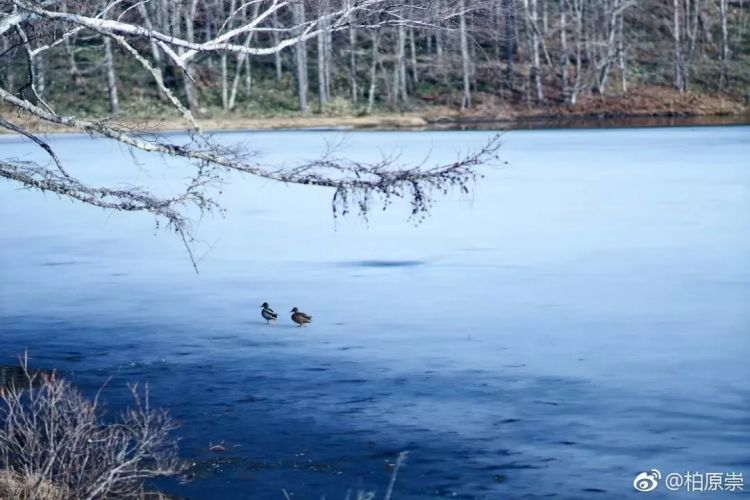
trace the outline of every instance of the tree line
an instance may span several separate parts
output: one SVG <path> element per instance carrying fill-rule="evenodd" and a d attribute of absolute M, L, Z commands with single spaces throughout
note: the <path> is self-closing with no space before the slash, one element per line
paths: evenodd
<path fill-rule="evenodd" d="M 78 26 L 44 51 L 47 25 L 34 26 L 28 33 L 10 29 L 2 38 L 2 85 L 11 92 L 66 93 L 82 99 L 81 90 L 106 97 L 110 113 L 120 113 L 122 98 L 129 99 L 133 91 L 164 98 L 154 74 L 191 110 L 217 106 L 229 112 L 254 95 L 256 85 L 285 87 L 299 112 L 323 109 L 334 99 L 345 99 L 367 114 L 379 105 L 398 110 L 409 106 L 411 99 L 450 103 L 465 109 L 475 105 L 475 94 L 490 93 L 508 100 L 534 104 L 561 103 L 575 105 L 581 95 L 625 94 L 635 85 L 670 85 L 678 91 L 743 91 L 750 81 L 748 63 L 750 0 L 438 0 L 413 2 L 355 2 L 351 0 L 149 0 L 144 2 L 108 0 L 100 2 L 50 1 L 69 17 L 95 11 L 103 26 L 110 20 L 125 20 L 140 27 L 201 45 L 219 38 L 249 50 L 231 51 L 208 50 L 181 61 L 165 50 L 164 41 L 144 38 L 133 41 L 134 52 L 101 33 L 101 26 Z M 18 49 L 27 43 L 36 44 L 33 67 L 36 89 L 24 88 L 29 53 Z M 25 2 L 2 0 L 0 9 L 8 15 L 19 10 Z M 133 70 L 135 57 L 144 58 L 153 71 Z M 187 47 L 177 47 L 177 52 L 191 50 Z M 59 19 L 74 23 L 73 17 Z"/>

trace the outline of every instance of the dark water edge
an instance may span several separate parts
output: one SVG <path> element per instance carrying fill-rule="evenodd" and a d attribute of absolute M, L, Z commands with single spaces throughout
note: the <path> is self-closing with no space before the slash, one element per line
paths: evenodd
<path fill-rule="evenodd" d="M 437 121 L 429 125 L 425 130 L 493 130 L 497 129 L 518 130 L 543 129 L 591 129 L 624 128 L 675 127 L 716 126 L 745 125 L 750 124 L 750 114 L 736 115 L 678 116 L 621 116 L 599 115 L 573 116 L 546 116 L 526 117 L 514 120 L 499 121 L 495 120 L 463 120 L 459 121 L 451 120 Z"/>
<path fill-rule="evenodd" d="M 387 132 L 434 131 L 498 131 L 521 130 L 588 129 L 621 129 L 722 126 L 737 126 L 750 125 L 750 113 L 735 115 L 676 115 L 672 116 L 654 115 L 627 116 L 602 114 L 568 116 L 552 115 L 529 116 L 516 119 L 499 120 L 492 118 L 440 118 L 418 126 L 396 126 L 392 124 L 372 126 L 332 126 L 328 125 L 322 126 L 282 128 L 237 128 L 233 127 L 205 130 L 212 133 L 245 133 L 250 131 L 265 132 L 279 132 L 306 131 L 319 133 L 330 131 L 341 131 L 346 130 Z M 58 135 L 88 137 L 84 133 L 76 131 L 55 131 L 43 134 L 48 137 Z M 186 131 L 178 129 L 157 131 L 162 135 L 180 135 Z M 24 139 L 0 130 L 0 138 L 23 141 Z"/>

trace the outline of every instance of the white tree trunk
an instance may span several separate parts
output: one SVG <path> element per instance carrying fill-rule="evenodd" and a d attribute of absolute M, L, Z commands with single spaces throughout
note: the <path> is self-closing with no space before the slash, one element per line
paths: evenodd
<path fill-rule="evenodd" d="M 419 81 L 417 61 L 415 37 L 414 28 L 410 28 L 409 31 L 410 58 L 412 73 L 412 80 L 415 86 Z"/>
<path fill-rule="evenodd" d="M 597 78 L 597 90 L 599 94 L 605 94 L 610 70 L 616 51 L 618 16 L 621 16 L 620 5 L 620 0 L 612 0 L 609 13 L 609 21 L 607 27 L 607 38 L 605 46 L 606 50 L 603 59 L 600 64 L 600 68 Z"/>
<path fill-rule="evenodd" d="M 377 81 L 377 68 L 379 61 L 379 42 L 378 33 L 374 30 L 371 37 L 372 41 L 370 75 L 370 82 L 368 96 L 368 101 L 366 113 L 369 114 L 372 112 L 374 104 Z"/>
<path fill-rule="evenodd" d="M 568 66 L 569 62 L 569 57 L 567 45 L 567 23 L 566 0 L 560 0 L 560 50 L 561 54 L 560 58 L 561 76 L 561 82 L 562 94 L 564 97 L 569 95 L 569 70 Z"/>
<path fill-rule="evenodd" d="M 183 86 L 187 100 L 189 109 L 197 109 L 198 105 L 198 98 L 191 77 L 191 64 L 189 61 L 184 65 Z M 188 9 L 185 9 L 185 13 L 186 39 L 190 42 L 194 42 L 194 20 L 196 16 L 198 0 L 191 0 Z M 177 6 L 175 6 L 175 10 L 177 10 Z"/>
<path fill-rule="evenodd" d="M 394 95 L 400 95 L 401 100 L 405 103 L 408 99 L 407 85 L 406 76 L 406 59 L 405 55 L 406 37 L 405 29 L 403 25 L 399 25 L 397 31 L 398 35 L 396 52 L 396 64 L 394 70 Z"/>
<path fill-rule="evenodd" d="M 236 56 L 236 67 L 228 102 L 228 109 L 231 110 L 235 109 L 241 76 L 243 69 L 245 74 L 245 84 L 247 97 L 250 95 L 251 87 L 251 69 L 250 58 L 244 53 L 238 53 Z M 248 47 L 254 38 L 255 32 L 251 32 L 246 35 L 243 46 Z M 255 20 L 258 16 L 259 4 L 255 3 L 251 15 L 251 19 Z M 247 13 L 245 10 L 244 15 L 244 23 L 251 21 L 247 18 Z"/>
<path fill-rule="evenodd" d="M 625 49 L 624 34 L 624 15 L 621 15 L 619 19 L 618 30 L 618 64 L 620 72 L 621 82 L 621 91 L 623 94 L 627 93 L 628 87 Z"/>
<path fill-rule="evenodd" d="M 579 91 L 581 87 L 582 73 L 583 43 L 584 45 L 583 34 L 583 0 L 573 0 L 573 4 L 575 15 L 575 19 L 576 23 L 575 28 L 575 55 L 576 59 L 575 72 L 575 78 L 571 90 L 568 102 L 570 106 L 574 106 L 576 104 Z"/>
<path fill-rule="evenodd" d="M 471 91 L 470 87 L 471 67 L 471 62 L 468 47 L 468 39 L 466 25 L 465 11 L 466 9 L 465 0 L 460 0 L 460 6 L 459 27 L 460 45 L 462 61 L 463 79 L 463 94 L 461 104 L 461 110 L 471 107 Z"/>
<path fill-rule="evenodd" d="M 320 31 L 317 37 L 317 62 L 318 84 L 318 89 L 319 107 L 322 110 L 328 101 L 327 91 L 328 87 L 326 80 L 327 75 L 326 68 L 326 58 L 327 54 L 326 45 L 326 25 L 323 17 L 324 11 L 320 13 L 317 24 Z"/>
<path fill-rule="evenodd" d="M 120 110 L 119 104 L 117 82 L 114 65 L 112 46 L 112 42 L 110 38 L 106 37 L 104 39 L 104 49 L 105 51 L 104 62 L 107 84 L 107 89 L 110 107 L 110 112 L 113 114 L 119 114 Z"/>
<path fill-rule="evenodd" d="M 719 0 L 720 7 L 721 37 L 722 35 L 721 48 L 721 71 L 719 88 L 723 91 L 726 87 L 728 83 L 729 44 L 728 31 L 728 15 L 727 0 Z"/>
<path fill-rule="evenodd" d="M 515 0 L 506 0 L 507 4 L 506 5 L 507 11 L 505 15 L 506 57 L 507 62 L 506 81 L 507 87 L 512 90 L 514 89 L 514 72 L 513 68 L 515 45 L 517 39 L 516 35 L 515 16 Z"/>
<path fill-rule="evenodd" d="M 151 53 L 157 68 L 161 71 L 163 71 L 163 67 L 162 62 L 161 53 L 156 42 L 151 39 L 150 44 Z M 146 27 L 150 30 L 154 30 L 154 26 L 151 20 L 151 17 L 148 10 L 146 6 L 148 4 L 140 3 L 138 5 L 138 11 L 143 19 Z"/>
<path fill-rule="evenodd" d="M 529 0 L 524 0 L 523 3 L 530 40 L 532 57 L 532 76 L 534 84 L 536 99 L 539 102 L 544 102 L 544 97 L 541 78 L 539 40 L 537 17 L 537 0 L 531 0 L 531 6 L 529 6 Z"/>
<path fill-rule="evenodd" d="M 672 31 L 674 47 L 674 84 L 676 89 L 681 93 L 685 91 L 686 83 L 684 79 L 682 46 L 680 28 L 680 0 L 673 0 L 673 20 Z"/>
<path fill-rule="evenodd" d="M 306 43 L 305 41 L 299 41 L 295 46 L 297 84 L 300 111 L 306 114 L 309 110 L 307 101 L 308 85 Z M 301 2 L 292 5 L 293 21 L 295 25 L 301 25 L 305 20 L 304 6 Z M 297 34 L 301 34 L 301 29 L 297 29 Z"/>
<path fill-rule="evenodd" d="M 353 104 L 356 105 L 358 100 L 357 69 L 356 51 L 357 49 L 357 30 L 352 26 L 349 30 L 350 74 L 350 81 L 351 99 Z"/>
<path fill-rule="evenodd" d="M 276 82 L 280 83 L 282 79 L 282 73 L 283 69 L 281 56 L 281 52 L 275 52 L 274 55 Z M 272 16 L 272 24 L 274 28 L 278 29 L 279 25 L 278 18 L 278 14 L 275 10 Z M 279 41 L 279 34 L 275 29 L 272 33 L 272 38 L 274 45 L 278 45 Z"/>

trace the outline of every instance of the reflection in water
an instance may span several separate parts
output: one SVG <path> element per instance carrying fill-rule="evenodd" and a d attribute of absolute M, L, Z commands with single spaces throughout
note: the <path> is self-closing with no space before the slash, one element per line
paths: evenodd
<path fill-rule="evenodd" d="M 362 261 L 349 261 L 340 263 L 340 265 L 350 267 L 376 268 L 405 267 L 411 267 L 423 265 L 427 262 L 426 261 L 418 260 L 366 260 Z"/>
<path fill-rule="evenodd" d="M 459 122 L 449 120 L 435 122 L 425 127 L 428 130 L 503 130 L 552 129 L 600 129 L 646 127 L 674 127 L 744 125 L 750 124 L 750 115 L 720 115 L 698 116 L 643 116 L 615 117 L 603 115 L 581 116 L 557 116 L 549 116 L 527 117 L 511 121 L 479 120 L 464 119 Z"/>
<path fill-rule="evenodd" d="M 30 378 L 36 384 L 40 383 L 40 376 L 49 374 L 49 372 L 42 370 L 29 370 L 28 376 L 22 367 L 16 366 L 0 365 L 0 389 L 4 388 L 15 387 L 20 388 L 28 385 Z"/>

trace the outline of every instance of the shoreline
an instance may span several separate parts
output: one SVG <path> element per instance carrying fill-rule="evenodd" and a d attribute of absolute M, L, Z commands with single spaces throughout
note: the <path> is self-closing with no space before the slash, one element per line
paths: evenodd
<path fill-rule="evenodd" d="M 536 105 L 504 101 L 491 94 L 476 94 L 477 103 L 474 108 L 463 110 L 447 105 L 414 100 L 410 111 L 377 111 L 371 114 L 319 112 L 296 113 L 280 116 L 262 116 L 243 114 L 242 110 L 227 112 L 214 108 L 199 108 L 193 113 L 202 131 L 253 130 L 306 130 L 329 129 L 368 130 L 449 130 L 494 129 L 505 130 L 539 128 L 617 128 L 628 127 L 750 124 L 750 104 L 736 96 L 692 92 L 680 93 L 667 87 L 650 86 L 634 88 L 627 95 L 613 96 L 582 96 L 574 106 L 551 102 Z M 140 132 L 184 132 L 190 128 L 182 116 L 173 115 L 157 118 L 125 112 L 117 118 L 124 127 Z M 59 125 L 47 123 L 32 116 L 4 106 L 0 106 L 0 116 L 34 134 L 86 132 Z M 0 134 L 13 134 L 13 132 L 0 128 Z"/>
<path fill-rule="evenodd" d="M 511 118 L 500 118 L 489 115 L 478 115 L 458 117 L 434 117 L 411 113 L 357 117 L 305 116 L 292 117 L 258 118 L 232 117 L 197 119 L 203 132 L 255 131 L 330 130 L 389 131 L 492 130 L 565 129 L 600 128 L 608 129 L 689 126 L 717 126 L 750 125 L 750 112 L 738 114 L 606 114 L 600 113 L 560 115 L 536 114 Z M 181 119 L 175 118 L 145 121 L 125 118 L 122 122 L 140 133 L 158 132 L 163 133 L 180 133 L 189 130 Z M 16 124 L 35 134 L 87 134 L 82 130 L 32 121 L 17 120 Z M 0 136 L 14 136 L 20 134 L 0 128 Z"/>

